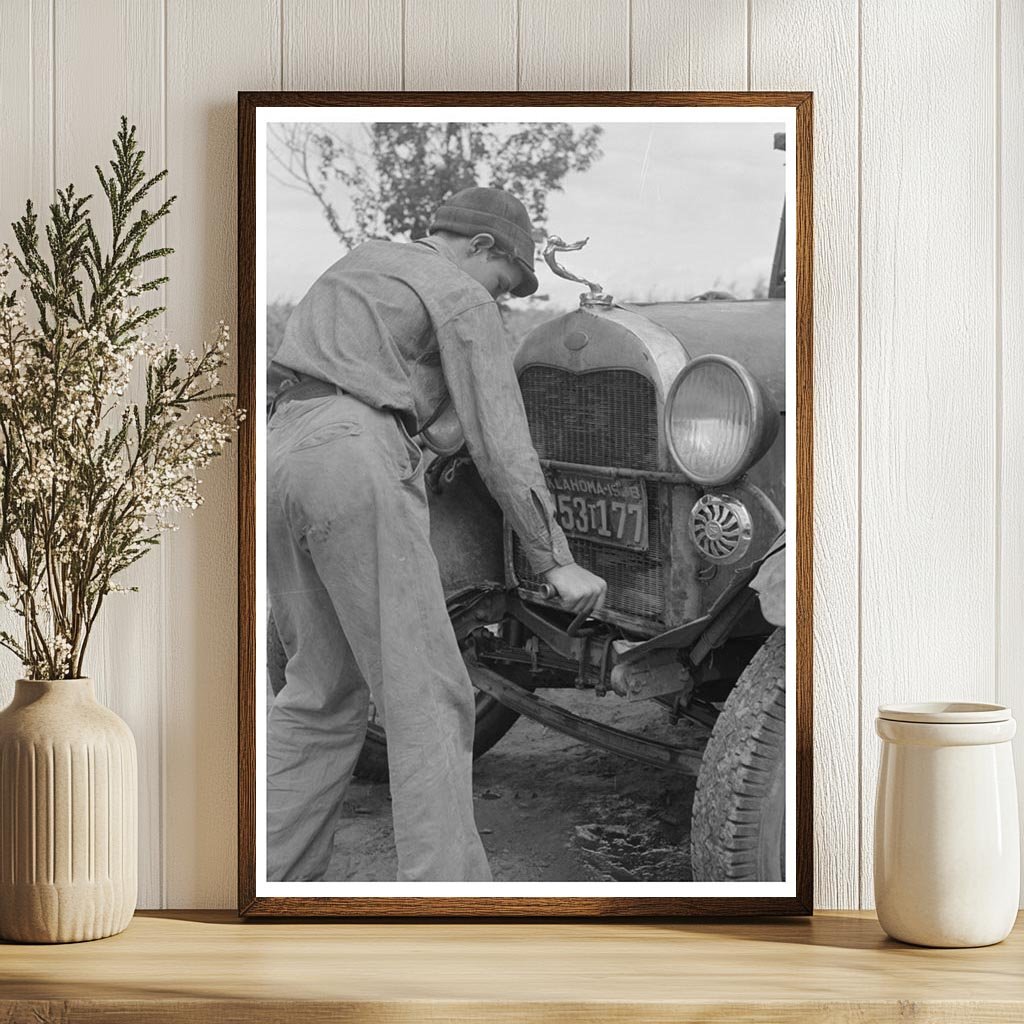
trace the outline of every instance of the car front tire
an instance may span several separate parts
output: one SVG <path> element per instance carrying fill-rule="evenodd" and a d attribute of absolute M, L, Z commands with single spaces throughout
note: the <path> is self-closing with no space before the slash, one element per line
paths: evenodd
<path fill-rule="evenodd" d="M 778 881 L 784 878 L 786 834 L 785 825 L 786 705 L 785 682 L 785 630 L 781 628 L 772 633 L 739 678 L 716 723 L 701 763 L 691 821 L 691 856 L 694 881 Z"/>

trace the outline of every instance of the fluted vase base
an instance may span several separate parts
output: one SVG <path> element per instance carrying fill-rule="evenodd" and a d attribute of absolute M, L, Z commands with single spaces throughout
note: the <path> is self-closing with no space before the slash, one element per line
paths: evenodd
<path fill-rule="evenodd" d="M 0 916 L 3 920 L 0 933 L 8 941 L 31 943 L 72 943 L 102 938 L 122 932 L 132 920 L 135 901 L 109 879 L 102 882 L 68 885 L 34 884 L 13 886 L 0 884 Z"/>

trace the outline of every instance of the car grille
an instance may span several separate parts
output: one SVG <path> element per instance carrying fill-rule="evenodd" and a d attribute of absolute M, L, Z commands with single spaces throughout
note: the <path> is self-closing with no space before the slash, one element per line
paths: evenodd
<path fill-rule="evenodd" d="M 534 445 L 541 458 L 587 465 L 646 470 L 658 470 L 658 408 L 654 384 L 641 374 L 621 369 L 576 374 L 550 367 L 530 366 L 520 375 L 520 384 Z M 569 538 L 570 548 L 577 563 L 605 579 L 608 584 L 606 607 L 611 611 L 660 623 L 664 617 L 664 554 L 662 511 L 664 500 L 660 484 L 648 480 L 649 551 L 638 552 L 578 538 Z M 513 562 L 517 575 L 525 582 L 538 582 L 514 537 Z"/>
<path fill-rule="evenodd" d="M 541 458 L 600 466 L 658 470 L 658 440 L 657 403 L 653 384 L 645 377 L 630 370 L 612 370 L 575 374 L 550 367 L 534 366 L 523 371 L 520 382 L 534 445 Z"/>

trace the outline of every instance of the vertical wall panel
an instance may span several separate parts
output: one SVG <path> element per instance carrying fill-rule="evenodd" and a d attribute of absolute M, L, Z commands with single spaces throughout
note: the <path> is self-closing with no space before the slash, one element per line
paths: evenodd
<path fill-rule="evenodd" d="M 203 473 L 204 505 L 171 537 L 167 551 L 168 608 L 164 636 L 168 672 L 166 810 L 168 837 L 166 900 L 171 907 L 221 907 L 234 905 L 236 869 L 236 617 L 237 613 L 236 446 L 229 446 L 228 453 Z M 167 0 L 167 141 L 173 190 L 180 197 L 168 226 L 169 241 L 178 252 L 171 260 L 168 295 L 170 335 L 186 348 L 213 336 L 220 318 L 233 324 L 236 308 L 236 91 L 277 89 L 281 79 L 280 11 L 276 0 L 222 0 L 214 5 L 197 0 Z M 222 376 L 231 382 L 235 376 L 234 362 Z"/>
<path fill-rule="evenodd" d="M 3 7 L 3 30 L 0 34 L 0 133 L 6 157 L 0 163 L 0 242 L 14 246 L 14 237 L 8 225 L 23 212 L 25 200 L 31 198 L 38 208 L 49 202 L 52 184 L 51 120 L 52 108 L 52 37 L 50 0 L 9 0 Z"/>
<path fill-rule="evenodd" d="M 996 503 L 993 154 L 994 148 L 994 31 L 992 3 L 945 0 L 924 6 L 892 0 L 864 0 L 862 14 L 862 392 L 861 634 L 863 760 L 861 778 L 863 814 L 861 896 L 864 906 L 872 903 L 871 849 L 878 746 L 872 727 L 877 704 L 940 698 L 990 699 L 994 696 L 997 511 Z"/>
<path fill-rule="evenodd" d="M 631 9 L 632 70 L 631 88 L 639 90 L 739 90 L 747 88 L 747 0 L 632 0 Z"/>
<path fill-rule="evenodd" d="M 1024 385 L 1024 188 L 1024 33 L 1024 3 L 1004 1 L 1001 5 L 1001 73 L 1000 116 L 1002 135 L 997 153 L 1001 158 L 997 173 L 1000 195 L 1001 232 L 998 238 L 1001 290 L 998 312 L 1001 327 L 1002 355 L 998 384 L 1002 397 L 1001 462 L 1001 581 L 999 666 L 996 699 L 1014 709 L 1019 723 L 1024 722 Z M 1024 742 L 1019 733 L 1015 745 L 1018 790 L 1021 800 L 1021 820 L 1024 824 Z"/>
<path fill-rule="evenodd" d="M 516 86 L 516 0 L 406 0 L 404 33 L 405 63 L 404 88 L 412 90 L 514 90 Z"/>
<path fill-rule="evenodd" d="M 402 82 L 401 0 L 290 0 L 282 0 L 283 42 L 282 86 L 287 90 L 399 90 Z"/>
<path fill-rule="evenodd" d="M 17 248 L 10 224 L 23 214 L 25 201 L 31 198 L 36 207 L 44 212 L 52 193 L 52 29 L 50 0 L 11 0 L 4 6 L 0 46 L 0 138 L 7 158 L 0 160 L 0 243 Z M 21 663 L 13 653 L 0 647 L 0 708 L 13 698 L 14 681 L 23 674 Z M 21 620 L 6 608 L 0 608 L 0 627 L 17 637 Z"/>
<path fill-rule="evenodd" d="M 857 561 L 858 455 L 857 206 L 857 23 L 855 7 L 824 0 L 782 7 L 768 0 L 756 0 L 751 19 L 751 87 L 814 91 L 815 391 L 815 502 L 814 507 L 815 597 L 814 673 L 815 749 L 815 901 L 819 907 L 854 907 L 858 906 L 859 834 L 858 772 L 859 768 L 858 642 Z M 820 41 L 814 46 L 792 46 L 800 35 Z"/>
<path fill-rule="evenodd" d="M 629 5 L 627 0 L 519 0 L 519 82 L 522 90 L 622 90 L 630 88 Z"/>
<path fill-rule="evenodd" d="M 58 188 L 73 182 L 79 194 L 93 193 L 90 207 L 102 241 L 110 243 L 109 209 L 93 169 L 98 163 L 107 171 L 122 113 L 137 127 L 140 145 L 147 153 L 146 167 L 151 173 L 163 168 L 162 88 L 163 14 L 160 0 L 112 0 L 101 4 L 80 0 L 57 0 L 54 10 L 54 47 L 55 175 Z M 163 628 L 163 586 L 160 552 L 151 552 L 117 580 L 123 587 L 138 586 L 139 593 L 108 595 L 88 648 L 84 671 L 95 678 L 98 698 L 124 718 L 133 731 L 139 752 L 140 828 L 139 903 L 144 908 L 161 906 L 163 844 L 161 812 L 163 661 L 159 639 Z M 126 397 L 135 401 L 144 401 L 144 386 L 139 380 Z M 158 229 L 150 239 L 154 248 L 163 242 Z M 163 295 L 144 297 L 157 304 Z M 156 268 L 150 268 L 150 276 L 160 276 Z"/>

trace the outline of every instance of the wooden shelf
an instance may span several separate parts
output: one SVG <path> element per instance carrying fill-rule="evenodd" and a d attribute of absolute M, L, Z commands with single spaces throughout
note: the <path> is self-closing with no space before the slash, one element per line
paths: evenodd
<path fill-rule="evenodd" d="M 196 1024 L 256 1021 L 389 1022 L 484 1021 L 504 1024 L 705 1021 L 755 1022 L 812 1021 L 833 1024 L 915 1020 L 980 1024 L 1024 1021 L 1024 918 L 1007 942 L 978 950 L 926 950 L 888 941 L 870 913 L 827 912 L 808 918 L 753 922 L 418 923 L 239 921 L 232 912 L 140 912 L 124 934 L 96 942 L 58 946 L 0 945 L 0 1022 L 185 1022 Z"/>

